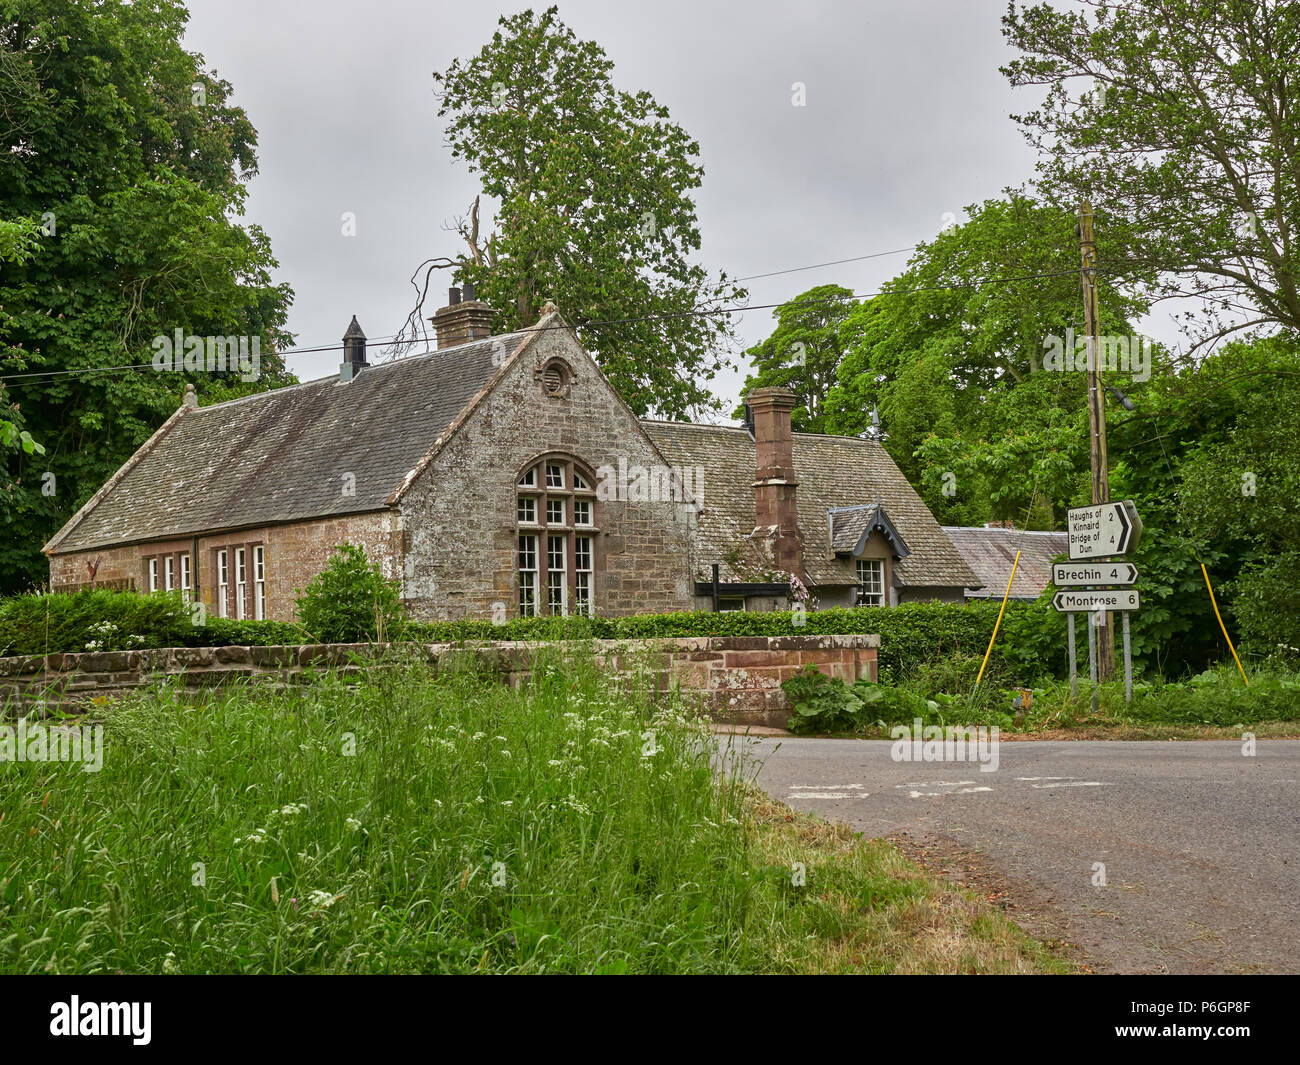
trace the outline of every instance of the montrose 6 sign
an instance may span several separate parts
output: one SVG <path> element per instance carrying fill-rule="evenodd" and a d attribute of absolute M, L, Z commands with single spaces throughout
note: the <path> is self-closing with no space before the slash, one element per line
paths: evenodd
<path fill-rule="evenodd" d="M 1094 585 L 1112 585 L 1127 586 L 1135 584 L 1138 576 L 1138 568 L 1131 563 L 1123 562 L 1098 562 L 1094 563 L 1057 563 L 1052 566 L 1052 583 L 1058 587 L 1082 587 Z"/>
<path fill-rule="evenodd" d="M 1071 560 L 1083 560 L 1124 554 L 1137 543 L 1142 527 L 1132 500 L 1099 504 L 1071 509 L 1067 512 L 1069 556 Z"/>
<path fill-rule="evenodd" d="M 1097 590 L 1061 591 L 1054 596 L 1053 605 L 1058 612 L 1076 613 L 1102 611 L 1131 611 L 1140 609 L 1139 592 L 1133 588 L 1126 590 L 1102 591 Z"/>

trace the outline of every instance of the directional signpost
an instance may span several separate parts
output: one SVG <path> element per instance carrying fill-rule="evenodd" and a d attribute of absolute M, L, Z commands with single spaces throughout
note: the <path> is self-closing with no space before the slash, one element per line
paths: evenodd
<path fill-rule="evenodd" d="M 1139 593 L 1135 590 L 1090 590 L 1062 591 L 1054 595 L 1053 604 L 1058 612 L 1089 613 L 1099 611 L 1132 611 L 1140 608 Z"/>
<path fill-rule="evenodd" d="M 1075 588 L 1101 584 L 1108 585 L 1129 586 L 1136 583 L 1138 572 L 1136 565 L 1126 562 L 1098 562 L 1096 563 L 1057 563 L 1052 566 L 1052 583 L 1061 588 Z"/>
<path fill-rule="evenodd" d="M 1142 527 L 1132 500 L 1069 509 L 1067 513 L 1069 536 L 1069 556 L 1071 560 L 1084 560 L 1125 554 L 1138 543 Z"/>
<path fill-rule="evenodd" d="M 1131 701 L 1132 673 L 1129 613 L 1140 608 L 1140 595 L 1133 586 L 1138 578 L 1137 566 L 1114 558 L 1135 548 L 1143 530 L 1134 502 L 1126 500 L 1070 509 L 1067 513 L 1069 562 L 1053 564 L 1052 583 L 1061 590 L 1053 598 L 1054 609 L 1069 615 L 1068 646 L 1072 695 L 1077 690 L 1074 621 L 1075 613 L 1089 613 L 1089 664 L 1093 690 L 1093 709 L 1097 708 L 1097 649 L 1100 643 L 1096 629 L 1108 611 L 1120 612 L 1122 619 L 1126 701 Z"/>

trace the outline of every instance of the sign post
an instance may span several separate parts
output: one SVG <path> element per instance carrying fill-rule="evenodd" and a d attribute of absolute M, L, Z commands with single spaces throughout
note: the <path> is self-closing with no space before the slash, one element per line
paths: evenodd
<path fill-rule="evenodd" d="M 1052 564 L 1052 583 L 1059 589 L 1052 600 L 1055 609 L 1068 615 L 1067 643 L 1070 667 L 1071 695 L 1077 694 L 1074 613 L 1089 614 L 1088 649 L 1093 711 L 1098 710 L 1098 673 L 1107 672 L 1100 669 L 1100 648 L 1112 646 L 1102 641 L 1100 629 L 1107 624 L 1110 612 L 1120 612 L 1122 619 L 1126 703 L 1132 700 L 1132 670 L 1130 612 L 1140 608 L 1140 594 L 1134 586 L 1139 575 L 1136 565 L 1113 556 L 1122 555 L 1137 546 L 1143 527 L 1133 500 L 1125 500 L 1069 509 L 1067 513 L 1069 562 Z"/>
<path fill-rule="evenodd" d="M 1075 626 L 1075 614 L 1070 612 L 1067 616 L 1068 621 L 1067 638 L 1070 693 L 1072 697 L 1077 695 L 1077 668 Z"/>

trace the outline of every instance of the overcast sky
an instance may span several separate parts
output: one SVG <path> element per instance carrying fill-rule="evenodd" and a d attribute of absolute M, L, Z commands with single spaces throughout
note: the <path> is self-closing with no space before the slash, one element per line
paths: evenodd
<path fill-rule="evenodd" d="M 614 63 L 617 88 L 649 91 L 700 144 L 705 176 L 697 197 L 705 265 L 741 277 L 896 249 L 930 238 L 965 207 L 1033 177 L 1034 155 L 1008 114 L 1031 107 L 997 70 L 1011 56 L 999 31 L 1006 0 L 873 0 L 869 2 L 562 0 L 560 15 L 581 38 L 597 41 Z M 266 228 L 280 263 L 279 277 L 297 292 L 288 323 L 300 348 L 337 343 L 354 313 L 371 339 L 392 336 L 404 322 L 415 296 L 407 280 L 422 259 L 458 252 L 458 239 L 442 229 L 473 200 L 476 182 L 444 146 L 430 74 L 480 50 L 499 18 L 525 6 L 436 0 L 190 0 L 192 18 L 185 42 L 227 81 L 259 132 L 260 174 L 251 182 L 247 219 Z M 777 303 L 819 283 L 836 282 L 867 293 L 904 267 L 905 254 L 748 282 L 752 304 Z M 340 352 L 289 356 L 289 367 L 304 380 L 335 372 Z M 735 316 L 744 346 L 766 337 L 773 323 L 769 309 Z M 713 391 L 734 402 L 744 371 L 716 378 Z M 791 105 L 794 82 L 806 84 L 806 107 Z M 342 213 L 356 215 L 356 236 L 342 236 Z M 435 274 L 439 297 L 429 311 L 445 303 L 446 271 Z"/>

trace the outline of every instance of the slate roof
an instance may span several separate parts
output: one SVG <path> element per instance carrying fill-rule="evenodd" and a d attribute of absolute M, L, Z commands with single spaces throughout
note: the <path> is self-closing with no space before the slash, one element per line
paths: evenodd
<path fill-rule="evenodd" d="M 886 510 L 878 503 L 831 511 L 828 518 L 830 543 L 833 552 L 840 555 L 852 555 L 859 551 L 873 530 L 880 529 L 899 557 L 904 557 L 911 553 L 905 541 L 893 525 Z"/>
<path fill-rule="evenodd" d="M 831 561 L 829 510 L 880 502 L 911 553 L 894 566 L 898 579 L 906 586 L 963 588 L 980 583 L 881 444 L 866 439 L 794 433 L 793 447 L 800 529 L 803 537 L 805 568 L 812 585 L 842 585 L 853 582 L 842 563 Z M 730 582 L 753 580 L 751 575 L 734 570 L 727 562 L 740 549 L 742 567 L 748 556 L 746 540 L 754 530 L 755 444 L 744 428 L 645 420 L 642 425 L 671 466 L 703 468 L 702 510 L 697 519 L 699 579 L 710 580 L 711 564 L 721 564 L 720 579 Z"/>
<path fill-rule="evenodd" d="M 966 588 L 966 596 L 974 598 L 1001 598 L 1005 593 L 1017 550 L 1022 551 L 1011 592 L 1011 598 L 1036 600 L 1050 581 L 1052 560 L 1068 553 L 1068 533 L 979 527 L 942 527 L 944 531 L 985 586 L 980 589 Z"/>
<path fill-rule="evenodd" d="M 59 553 L 305 519 L 385 509 L 387 500 L 461 412 L 502 367 L 503 360 L 512 357 L 532 333 L 521 331 L 367 367 L 349 383 L 339 383 L 338 375 L 205 407 L 182 408 L 46 546 L 48 552 Z M 355 475 L 355 495 L 343 494 L 345 473 Z"/>

